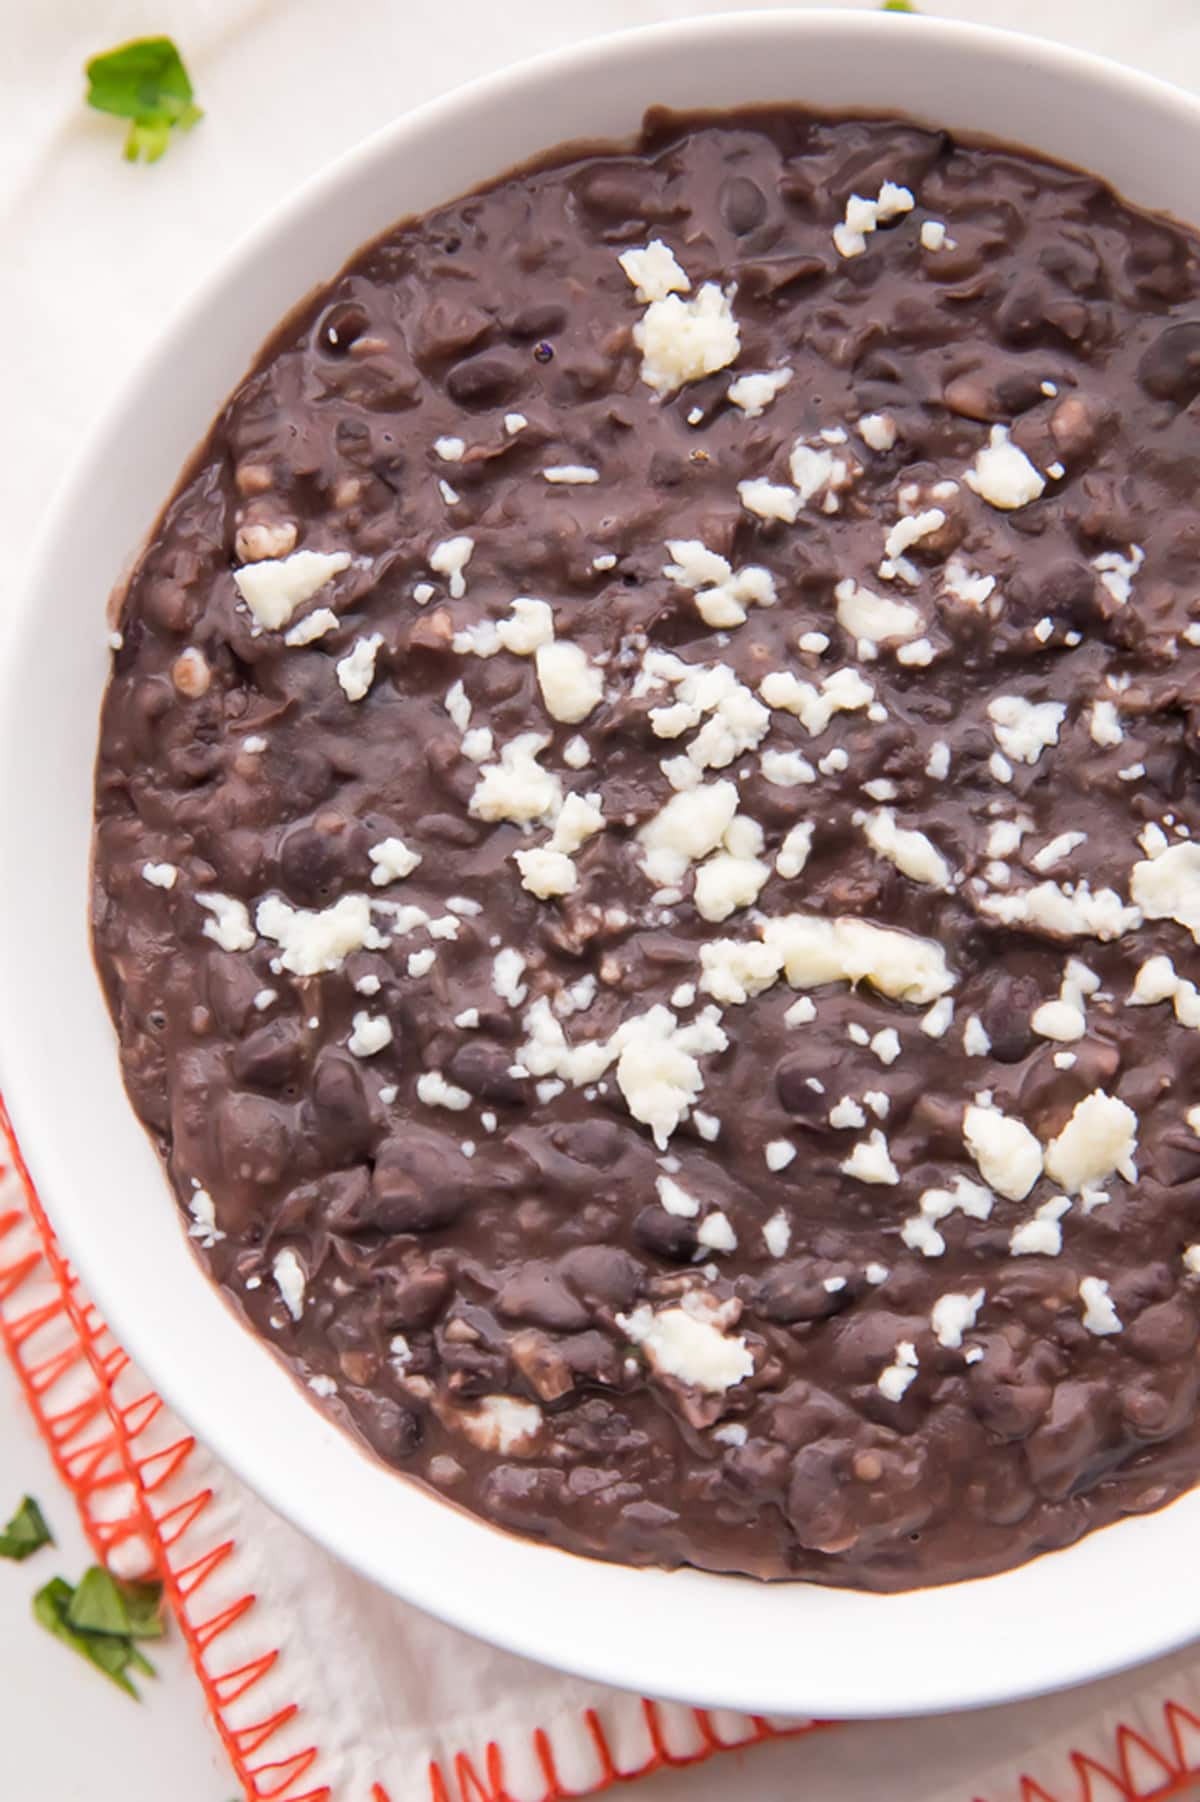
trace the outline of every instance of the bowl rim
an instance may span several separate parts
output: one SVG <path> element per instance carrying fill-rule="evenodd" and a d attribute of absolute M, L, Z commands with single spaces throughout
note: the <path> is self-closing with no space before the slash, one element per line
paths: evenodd
<path fill-rule="evenodd" d="M 681 40 L 739 44 L 747 37 L 782 35 L 800 45 L 806 35 L 835 27 L 851 43 L 898 31 L 1016 68 L 1026 58 L 1071 84 L 1139 94 L 1149 106 L 1177 111 L 1200 142 L 1200 99 L 1167 82 L 1094 54 L 1008 30 L 945 19 L 823 8 L 800 11 L 730 11 L 605 32 L 477 77 L 400 115 L 312 174 L 261 220 L 244 231 L 165 321 L 79 447 L 44 514 L 0 635 L 0 746 L 4 741 L 20 676 L 19 645 L 32 641 L 34 603 L 64 524 L 153 369 L 165 374 L 172 347 L 201 326 L 212 303 L 279 238 L 407 142 L 470 120 L 479 103 L 505 97 L 514 105 L 556 79 L 574 79 L 610 59 L 677 49 Z M 254 1455 L 252 1432 L 230 1438 L 226 1420 L 180 1360 L 127 1308 L 115 1260 L 96 1261 L 77 1230 L 77 1218 L 65 1207 L 55 1228 L 98 1308 L 157 1390 L 206 1445 L 276 1511 L 364 1576 L 462 1631 L 590 1680 L 692 1704 L 739 1708 L 751 1714 L 791 1715 L 800 1706 L 829 1717 L 851 1713 L 860 1718 L 971 1708 L 1010 1701 L 1095 1679 L 1175 1649 L 1200 1634 L 1200 1599 L 1190 1610 L 1179 1603 L 1168 1627 L 1151 1609 L 1127 1626 L 1122 1646 L 1104 1651 L 1069 1632 L 1048 1661 L 1028 1644 L 1007 1660 L 1003 1679 L 973 1673 L 966 1659 L 951 1691 L 938 1692 L 900 1670 L 885 1693 L 854 1696 L 853 1706 L 810 1680 L 800 1705 L 784 1681 L 766 1696 L 760 1675 L 752 1689 L 732 1671 L 707 1688 L 701 1677 L 675 1680 L 661 1665 L 649 1666 L 631 1635 L 624 1670 L 573 1637 L 567 1622 L 553 1644 L 521 1618 L 497 1619 L 469 1604 L 468 1591 L 444 1591 L 424 1582 L 419 1560 L 399 1578 L 394 1561 L 354 1539 L 322 1511 L 319 1487 L 284 1491 Z M 54 1128 L 34 1084 L 23 1075 L 23 1037 L 9 1008 L 13 949 L 0 942 L 0 1084 L 26 1163 L 53 1220 L 61 1183 Z M 712 1574 L 637 1572 L 662 1605 L 663 1583 L 718 1582 Z M 1016 1570 L 947 1587 L 977 1594 L 1046 1563 L 1045 1556 Z M 466 1516 L 480 1533 L 480 1556 L 510 1535 L 479 1518 Z M 905 1597 L 837 1591 L 867 1602 L 870 1612 L 896 1607 Z M 1136 1524 L 1128 1519 L 1088 1536 L 1090 1546 Z M 572 1558 L 594 1570 L 599 1585 L 614 1566 Z M 551 1576 L 550 1558 L 572 1556 L 538 1546 Z"/>

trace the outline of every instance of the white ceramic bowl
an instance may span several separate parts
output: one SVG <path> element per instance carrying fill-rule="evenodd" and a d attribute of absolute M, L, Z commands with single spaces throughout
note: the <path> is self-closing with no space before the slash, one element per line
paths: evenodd
<path fill-rule="evenodd" d="M 649 104 L 704 108 L 773 100 L 899 114 L 1026 144 L 1107 177 L 1131 200 L 1195 217 L 1200 104 L 1167 85 L 1044 43 L 939 21 L 873 13 L 792 12 L 719 17 L 612 37 L 493 76 L 407 116 L 338 162 L 239 247 L 169 328 L 91 440 L 48 517 L 6 640 L 0 697 L 0 1080 L 29 1163 L 67 1248 L 104 1315 L 163 1394 L 204 1441 L 284 1515 L 381 1585 L 462 1628 L 544 1662 L 656 1696 L 775 1714 L 876 1715 L 990 1703 L 1079 1681 L 1167 1650 L 1200 1633 L 1200 1589 L 1185 1580 L 1200 1531 L 1200 1492 L 1000 1577 L 892 1597 L 601 1565 L 503 1535 L 372 1463 L 324 1419 L 262 1345 L 241 1328 L 197 1266 L 155 1155 L 122 1090 L 113 1032 L 94 973 L 88 936 L 87 887 L 97 713 L 107 672 L 105 598 L 127 570 L 182 464 L 278 319 L 371 236 L 561 141 L 628 137 Z"/>

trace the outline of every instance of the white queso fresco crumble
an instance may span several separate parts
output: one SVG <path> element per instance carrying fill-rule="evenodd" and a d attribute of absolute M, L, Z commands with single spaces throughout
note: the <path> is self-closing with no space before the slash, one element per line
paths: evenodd
<path fill-rule="evenodd" d="M 1129 1453 L 1181 1428 L 1180 1370 L 1200 1338 L 1200 896 L 1200 812 L 1194 805 L 1200 621 L 1150 464 L 1130 474 L 1125 416 L 1184 469 L 1198 327 L 1160 315 L 1192 290 L 1194 246 L 1103 201 L 1145 243 L 1163 292 L 1121 337 L 1109 315 L 1131 301 L 1084 226 L 1083 178 L 1051 170 L 1028 213 L 994 227 L 939 160 L 964 154 L 1005 194 L 1019 178 L 1005 152 L 942 150 L 906 127 L 890 170 L 879 126 L 823 123 L 811 141 L 847 178 L 828 193 L 775 149 L 739 150 L 702 205 L 670 186 L 638 213 L 627 174 L 583 161 L 568 217 L 592 221 L 577 274 L 544 221 L 527 254 L 546 266 L 500 335 L 482 281 L 509 283 L 471 221 L 433 226 L 430 294 L 396 262 L 410 318 L 359 277 L 326 307 L 320 381 L 266 364 L 287 439 L 239 400 L 222 426 L 232 559 L 195 591 L 189 549 L 138 577 L 157 664 L 141 667 L 142 621 L 123 618 L 101 756 L 98 955 L 120 1015 L 130 1090 L 168 1157 L 195 1242 L 325 1401 L 343 1408 L 382 1454 L 504 1522 L 583 1520 L 562 1541 L 621 1557 L 724 1562 L 715 1547 L 751 1530 L 739 1496 L 770 1498 L 789 1549 L 732 1553 L 733 1567 L 899 1586 L 909 1572 L 990 1568 L 1083 1530 L 1061 1511 Z M 984 1540 L 942 1514 L 933 1427 L 941 1408 L 970 1418 L 955 1493 Z M 166 774 L 108 776 L 132 746 Z M 599 1499 L 626 1462 L 633 1488 L 620 1504 Z M 741 159 L 779 164 L 771 198 Z M 191 961 L 165 988 L 171 947 Z M 557 168 L 519 181 L 564 187 Z"/>

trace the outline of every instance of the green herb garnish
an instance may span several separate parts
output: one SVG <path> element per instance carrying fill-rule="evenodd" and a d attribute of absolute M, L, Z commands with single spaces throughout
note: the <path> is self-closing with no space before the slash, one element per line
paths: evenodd
<path fill-rule="evenodd" d="M 880 10 L 901 13 L 916 13 L 918 9 L 908 0 L 881 0 Z"/>
<path fill-rule="evenodd" d="M 0 1533 L 0 1557 L 21 1562 L 45 1545 L 53 1542 L 52 1535 L 37 1503 L 30 1496 L 25 1496 L 11 1519 Z"/>
<path fill-rule="evenodd" d="M 141 1699 L 128 1674 L 131 1669 L 152 1677 L 156 1670 L 137 1648 L 136 1640 L 163 1636 L 160 1584 L 121 1584 L 101 1567 L 91 1567 L 74 1590 L 61 1576 L 50 1580 L 33 1598 L 33 1613 L 40 1624 L 100 1670 L 135 1699 Z"/>
<path fill-rule="evenodd" d="M 148 163 L 158 160 L 167 149 L 172 128 L 187 130 L 203 116 L 194 102 L 192 85 L 176 45 L 167 37 L 136 39 L 92 58 L 84 67 L 88 82 L 87 103 L 93 108 L 131 120 L 124 147 L 125 158 L 131 162 L 143 157 Z"/>

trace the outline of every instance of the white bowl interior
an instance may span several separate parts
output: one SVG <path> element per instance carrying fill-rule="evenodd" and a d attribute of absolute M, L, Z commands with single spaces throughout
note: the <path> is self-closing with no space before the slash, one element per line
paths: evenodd
<path fill-rule="evenodd" d="M 1106 176 L 1128 197 L 1187 218 L 1195 212 L 1200 105 L 1164 85 L 1045 44 L 936 21 L 875 14 L 798 12 L 731 16 L 625 34 L 494 77 L 410 115 L 338 163 L 235 253 L 174 322 L 85 450 L 43 529 L 27 589 L 10 621 L 0 682 L 0 1078 L 27 1157 L 67 1248 L 104 1314 L 158 1387 L 202 1438 L 273 1505 L 373 1579 L 458 1626 L 540 1660 L 650 1694 L 774 1714 L 889 1715 L 998 1701 L 1076 1681 L 1166 1650 L 1200 1633 L 1200 1595 L 1180 1580 L 1200 1527 L 1200 1492 L 1001 1577 L 893 1597 L 604 1566 L 504 1536 L 378 1467 L 321 1417 L 266 1349 L 241 1328 L 196 1266 L 155 1156 L 121 1087 L 113 1032 L 94 973 L 86 919 L 96 721 L 106 670 L 104 599 L 126 571 L 183 463 L 277 319 L 372 235 L 561 141 L 628 137 L 649 104 L 710 108 L 764 100 L 907 115 L 1028 145 Z"/>

